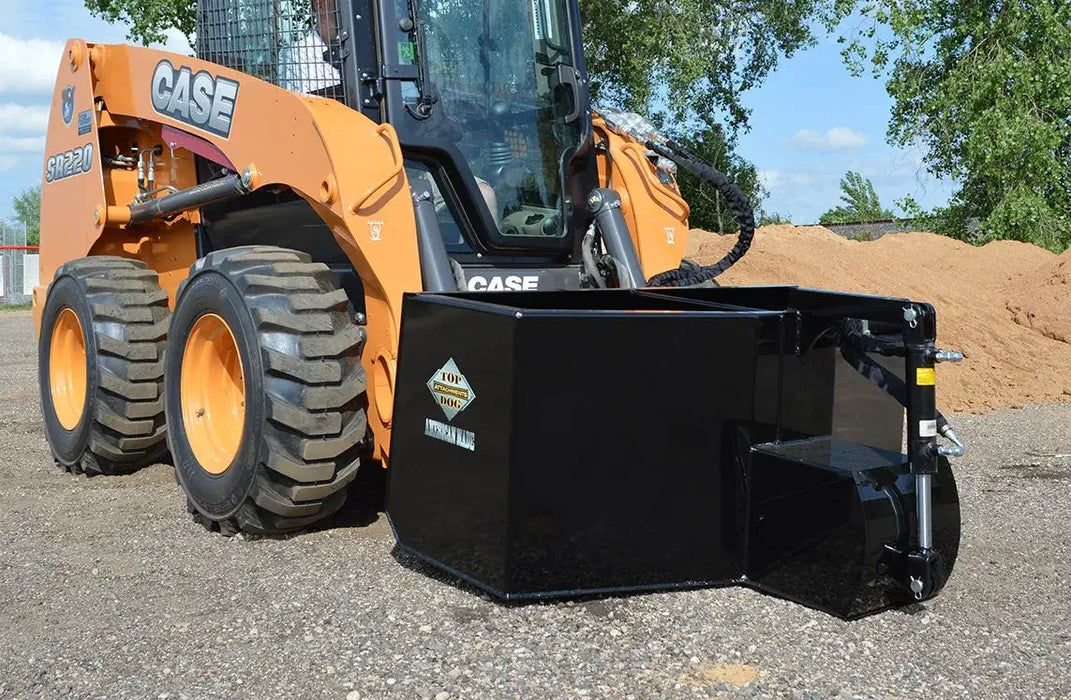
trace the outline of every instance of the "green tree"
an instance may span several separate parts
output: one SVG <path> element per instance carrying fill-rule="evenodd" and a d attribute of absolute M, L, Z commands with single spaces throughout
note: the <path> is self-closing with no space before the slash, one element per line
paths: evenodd
<path fill-rule="evenodd" d="M 744 191 L 753 207 L 758 209 L 768 195 L 759 178 L 754 165 L 734 153 L 735 140 L 726 137 L 725 130 L 719 125 L 714 125 L 698 131 L 678 135 L 677 140 L 682 146 L 725 174 Z M 739 226 L 720 193 L 687 171 L 678 170 L 678 185 L 691 210 L 689 223 L 693 227 L 721 233 L 737 232 Z"/>
<path fill-rule="evenodd" d="M 113 23 L 120 23 L 128 26 L 128 38 L 133 41 L 145 44 L 154 43 L 163 43 L 166 39 L 166 31 L 173 28 L 178 29 L 188 38 L 193 37 L 196 21 L 196 0 L 85 0 L 86 7 L 92 14 Z"/>
<path fill-rule="evenodd" d="M 959 183 L 950 205 L 933 212 L 939 231 L 970 240 L 1019 239 L 1059 251 L 1071 244 L 1071 3 L 1064 0 L 975 0 L 966 3 L 947 0 L 896 0 L 865 6 L 861 11 L 871 22 L 863 36 L 848 43 L 845 54 L 850 66 L 859 72 L 868 60 L 877 74 L 886 76 L 888 91 L 895 101 L 887 135 L 893 145 L 920 144 L 925 148 L 925 167 L 933 174 Z M 970 234 L 967 224 L 975 217 L 982 220 L 977 234 Z"/>
<path fill-rule="evenodd" d="M 893 212 L 883 208 L 872 183 L 869 178 L 865 178 L 858 172 L 848 171 L 840 182 L 842 205 L 834 208 L 821 215 L 820 223 L 824 224 L 880 220 L 893 218 Z"/>
<path fill-rule="evenodd" d="M 791 214 L 782 214 L 776 211 L 771 212 L 761 211 L 757 222 L 759 226 L 792 224 Z"/>
<path fill-rule="evenodd" d="M 27 241 L 27 245 L 39 245 L 40 237 L 40 215 L 41 193 L 40 185 L 36 185 L 23 191 L 14 197 L 12 202 L 15 213 L 15 220 L 25 226 Z"/>
<path fill-rule="evenodd" d="M 692 117 L 705 124 L 724 123 L 731 131 L 746 125 L 749 112 L 740 101 L 741 93 L 758 85 L 777 65 L 779 60 L 815 43 L 817 33 L 823 27 L 832 29 L 854 4 L 854 0 L 754 0 L 746 3 L 729 0 L 580 0 L 587 66 L 591 75 L 593 97 L 601 102 L 656 117 L 655 110 L 664 111 L 671 123 L 684 124 Z"/>

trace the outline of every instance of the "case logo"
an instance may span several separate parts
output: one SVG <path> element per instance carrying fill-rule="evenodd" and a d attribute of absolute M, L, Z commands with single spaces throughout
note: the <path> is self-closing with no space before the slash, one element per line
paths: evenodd
<path fill-rule="evenodd" d="M 154 109 L 159 113 L 194 127 L 225 138 L 229 137 L 239 86 L 238 82 L 213 75 L 203 70 L 193 75 L 191 67 L 183 66 L 176 69 L 169 60 L 160 60 L 154 69 L 151 81 L 151 98 Z"/>
<path fill-rule="evenodd" d="M 507 291 L 536 290 L 539 286 L 539 277 L 535 275 L 493 275 L 489 277 L 476 275 L 468 278 L 467 285 L 469 291 Z"/>
<path fill-rule="evenodd" d="M 452 420 L 457 414 L 471 404 L 476 396 L 464 375 L 459 370 L 453 358 L 450 358 L 429 380 L 427 385 L 433 397 L 444 412 L 448 420 Z"/>

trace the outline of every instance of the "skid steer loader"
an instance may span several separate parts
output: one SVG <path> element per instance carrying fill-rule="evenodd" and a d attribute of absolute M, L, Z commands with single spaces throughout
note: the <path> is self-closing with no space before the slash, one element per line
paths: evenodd
<path fill-rule="evenodd" d="M 747 585 L 849 618 L 933 596 L 947 581 L 959 545 L 959 501 L 947 458 L 963 450 L 935 406 L 935 362 L 960 358 L 935 347 L 936 320 L 929 304 L 788 287 L 720 288 L 713 279 L 748 250 L 755 225 L 747 200 L 728 180 L 630 114 L 591 111 L 576 0 L 200 0 L 195 58 L 130 46 L 68 41 L 56 84 L 43 173 L 40 279 L 34 302 L 44 423 L 54 459 L 72 473 L 115 474 L 170 460 L 194 518 L 212 531 L 271 535 L 306 527 L 342 508 L 357 471 L 389 467 L 388 516 L 400 547 L 502 598 L 734 584 Z M 682 260 L 690 212 L 675 183 L 676 168 L 688 169 L 722 192 L 741 224 L 738 244 L 721 262 L 704 268 Z"/>

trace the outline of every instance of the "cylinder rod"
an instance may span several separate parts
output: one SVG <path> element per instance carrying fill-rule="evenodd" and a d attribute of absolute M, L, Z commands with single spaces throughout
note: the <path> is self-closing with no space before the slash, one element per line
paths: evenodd
<path fill-rule="evenodd" d="M 918 527 L 918 543 L 920 549 L 932 549 L 932 523 L 931 474 L 916 474 L 916 507 Z"/>
<path fill-rule="evenodd" d="M 609 255 L 617 262 L 621 287 L 628 288 L 645 286 L 645 279 L 635 246 L 630 235 L 627 224 L 621 211 L 621 201 L 619 196 L 614 190 L 595 188 L 588 196 L 588 206 L 593 213 L 598 229 Z"/>
<path fill-rule="evenodd" d="M 411 186 L 417 230 L 418 252 L 424 291 L 433 292 L 459 291 L 458 283 L 454 275 L 438 223 L 432 191 L 426 182 L 414 178 Z"/>

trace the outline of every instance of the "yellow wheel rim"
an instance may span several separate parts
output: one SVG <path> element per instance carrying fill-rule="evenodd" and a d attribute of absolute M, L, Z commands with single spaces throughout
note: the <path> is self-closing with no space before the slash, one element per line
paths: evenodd
<path fill-rule="evenodd" d="M 70 307 L 65 307 L 60 312 L 54 324 L 50 343 L 49 368 L 49 384 L 53 408 L 62 427 L 69 431 L 74 429 L 80 422 L 84 409 L 87 391 L 87 359 L 83 329 L 76 313 Z"/>
<path fill-rule="evenodd" d="M 245 419 L 245 390 L 243 366 L 234 336 L 227 324 L 220 316 L 210 313 L 199 317 L 191 330 L 183 351 L 180 387 L 181 413 L 186 436 L 196 459 L 203 469 L 213 475 L 222 474 L 230 468 L 240 448 Z"/>

